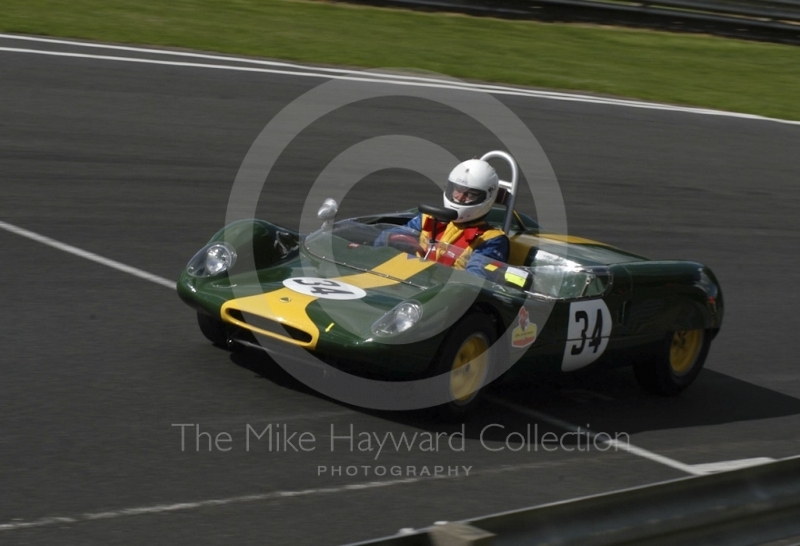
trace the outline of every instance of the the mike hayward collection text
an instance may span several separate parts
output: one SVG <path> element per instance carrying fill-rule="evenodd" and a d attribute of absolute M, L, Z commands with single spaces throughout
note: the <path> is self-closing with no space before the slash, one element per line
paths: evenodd
<path fill-rule="evenodd" d="M 468 447 L 493 452 L 510 451 L 514 452 L 563 451 L 575 452 L 623 450 L 629 445 L 629 434 L 622 432 L 612 434 L 579 428 L 575 431 L 557 434 L 551 430 L 540 434 L 539 425 L 529 423 L 522 429 L 509 430 L 506 426 L 496 423 L 485 425 L 476 436 L 477 442 L 467 442 L 466 427 L 463 423 L 456 432 L 406 431 L 375 431 L 357 430 L 355 425 L 329 425 L 330 434 L 322 435 L 306 430 L 295 430 L 285 423 L 271 423 L 264 426 L 245 424 L 238 434 L 225 431 L 210 432 L 197 423 L 172 423 L 179 433 L 180 449 L 185 452 L 212 452 L 249 451 L 254 450 L 281 453 L 297 453 L 319 451 L 368 453 L 377 461 L 382 454 L 390 452 L 466 452 Z"/>

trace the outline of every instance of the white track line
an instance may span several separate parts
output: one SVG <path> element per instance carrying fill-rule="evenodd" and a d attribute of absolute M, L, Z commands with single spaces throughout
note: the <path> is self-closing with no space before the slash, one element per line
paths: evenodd
<path fill-rule="evenodd" d="M 420 478 L 408 478 L 388 481 L 351 484 L 338 487 L 322 488 L 293 491 L 278 491 L 267 493 L 191 502 L 146 506 L 100 512 L 95 512 L 66 517 L 47 517 L 31 521 L 16 521 L 0 524 L 0 531 L 6 531 L 68 523 L 74 523 L 117 518 L 123 517 L 198 509 L 236 504 L 286 498 L 308 496 L 319 494 L 329 494 L 349 491 L 370 489 L 420 481 Z"/>
<path fill-rule="evenodd" d="M 77 41 L 5 34 L 0 33 L 0 38 L 43 43 L 151 54 L 253 64 L 257 65 L 290 68 L 296 70 L 326 72 L 364 77 L 366 70 L 359 70 L 309 66 L 291 63 L 227 55 L 174 51 L 170 50 Z M 393 74 L 369 71 L 368 75 L 381 78 L 465 86 L 490 91 L 522 93 L 541 98 L 565 98 L 622 105 L 635 105 L 640 107 L 665 108 L 694 113 L 712 114 L 727 113 L 757 119 L 763 119 L 758 116 L 700 108 L 688 107 L 632 100 L 589 96 L 576 93 L 567 93 L 487 84 L 463 82 L 455 78 L 447 79 L 419 76 Z M 792 121 L 770 118 L 763 118 L 778 121 Z M 316 74 L 322 78 L 326 74 Z"/>
<path fill-rule="evenodd" d="M 317 78 L 334 79 L 367 83 L 378 83 L 404 86 L 437 88 L 485 93 L 490 92 L 480 87 L 451 82 L 439 83 L 434 80 L 427 82 L 419 82 L 399 80 L 386 81 L 377 74 L 363 71 L 360 76 L 325 74 L 304 71 L 260 68 L 252 67 L 190 62 L 172 61 L 108 55 L 101 55 L 20 48 L 0 47 L 0 51 L 18 53 L 71 58 L 76 58 L 158 65 L 164 66 L 187 67 L 257 73 L 264 73 Z M 531 96 L 530 92 L 521 89 L 510 91 L 492 91 L 493 94 L 500 94 L 522 96 Z M 631 103 L 625 105 L 635 107 L 646 107 L 667 110 L 672 110 L 676 108 L 666 105 L 656 105 Z M 597 99 L 592 101 L 582 100 L 580 102 L 595 102 L 601 104 L 610 104 L 606 99 Z M 579 100 L 578 97 L 564 96 L 557 100 Z M 713 113 L 713 111 L 698 110 L 698 112 Z"/>
<path fill-rule="evenodd" d="M 125 46 L 110 44 L 82 42 L 71 40 L 45 38 L 4 34 L 0 33 L 0 39 L 7 39 L 90 48 L 132 52 L 158 55 L 194 58 L 209 60 L 233 62 L 287 68 L 298 70 L 336 73 L 334 74 L 364 75 L 364 70 L 345 69 L 328 67 L 300 65 L 300 64 L 228 55 L 220 55 L 130 46 Z M 455 78 L 445 79 L 422 76 L 417 76 L 376 72 L 370 72 L 374 76 L 389 79 L 443 83 L 465 83 Z M 476 86 L 499 89 L 521 90 L 504 86 L 498 86 L 478 84 L 468 84 Z"/>
<path fill-rule="evenodd" d="M 142 54 L 171 56 L 277 67 L 283 68 L 262 68 L 191 62 L 168 61 L 143 58 L 61 52 L 22 48 L 0 47 L 0 51 L 124 62 L 135 62 L 147 64 L 267 73 L 305 77 L 346 80 L 363 82 L 451 89 L 494 94 L 619 106 L 717 116 L 800 125 L 800 122 L 747 114 L 700 108 L 687 107 L 623 99 L 619 99 L 483 84 L 477 84 L 437 78 L 320 67 L 309 67 L 297 64 L 238 57 L 125 46 L 1 34 L 0 39 L 16 40 L 79 47 L 123 51 Z"/>
<path fill-rule="evenodd" d="M 73 246 L 2 221 L 0 221 L 0 229 L 10 232 L 51 247 L 117 270 L 126 273 L 133 275 L 139 278 L 153 282 L 167 288 L 176 289 L 176 283 L 164 278 L 122 263 Z"/>
<path fill-rule="evenodd" d="M 361 72 L 359 76 L 324 74 L 305 71 L 274 69 L 216 64 L 148 59 L 133 57 L 50 51 L 20 48 L 0 47 L 0 51 L 18 53 L 71 58 L 75 58 L 167 66 L 197 68 L 255 73 L 264 73 L 315 78 L 333 79 L 366 83 L 375 83 L 413 87 L 422 87 L 514 96 L 541 98 L 556 100 L 622 106 L 637 108 L 682 112 L 771 121 L 800 125 L 800 122 L 786 121 L 745 114 L 730 113 L 719 111 L 678 107 L 667 105 L 610 99 L 564 95 L 510 88 L 506 90 L 485 89 L 481 86 L 455 82 L 436 83 L 443 80 L 433 80 L 425 82 L 383 79 L 379 73 Z"/>
<path fill-rule="evenodd" d="M 768 457 L 755 457 L 757 458 L 752 458 L 728 461 L 724 461 L 712 463 L 708 463 L 692 465 L 697 469 L 710 473 L 714 473 L 734 470 L 775 462 L 775 459 Z"/>
<path fill-rule="evenodd" d="M 609 437 L 605 439 L 606 435 L 600 436 L 588 430 L 538 411 L 495 397 L 486 397 L 492 402 L 522 414 L 548 423 L 571 432 L 585 434 L 594 441 L 598 441 L 615 448 L 615 450 L 623 450 L 635 455 L 684 472 L 696 476 L 708 474 L 712 471 L 686 464 L 635 446 L 629 443 L 619 442 Z"/>
<path fill-rule="evenodd" d="M 462 85 L 467 87 L 489 91 L 521 93 L 534 97 L 588 101 L 629 106 L 646 107 L 707 114 L 730 114 L 747 117 L 749 119 L 763 119 L 758 116 L 700 108 L 688 107 L 632 100 L 589 96 L 576 93 L 568 93 L 503 86 L 463 82 L 454 78 L 446 79 L 418 76 L 389 74 L 369 71 L 368 75 L 381 78 L 428 83 L 441 83 L 451 85 Z M 104 49 L 171 56 L 180 56 L 194 58 L 290 68 L 297 70 L 335 73 L 364 77 L 366 70 L 357 70 L 307 66 L 298 64 L 224 55 L 174 51 L 169 50 L 97 43 L 79 42 L 79 41 L 4 34 L 0 33 L 0 38 L 89 48 Z M 790 121 L 771 118 L 762 118 L 777 121 Z M 314 74 L 320 77 L 326 77 L 326 74 Z"/>
<path fill-rule="evenodd" d="M 372 489 L 437 480 L 461 479 L 467 476 L 442 476 L 402 478 L 394 480 L 363 482 L 340 486 L 290 491 L 280 491 L 190 502 L 145 506 L 67 516 L 45 517 L 32 521 L 17 520 L 0 524 L 0 532 L 64 524 L 70 524 L 134 516 L 182 511 L 245 503 L 328 494 L 333 494 Z M 561 466 L 568 462 L 529 463 L 517 465 L 503 465 L 483 470 L 470 472 L 469 476 L 485 475 Z"/>
<path fill-rule="evenodd" d="M 542 98 L 570 101 L 587 102 L 674 111 L 690 111 L 694 113 L 727 115 L 727 113 L 710 110 L 685 108 L 668 105 L 611 99 L 553 94 L 555 93 L 512 88 L 489 90 L 479 85 L 443 80 L 416 81 L 396 80 L 386 80 L 381 73 L 367 72 L 354 72 L 348 75 L 326 74 L 305 70 L 272 69 L 252 67 L 179 61 L 172 61 L 120 56 L 43 50 L 22 48 L 0 47 L 0 51 L 18 53 L 60 57 L 75 58 L 181 67 L 186 67 L 295 76 L 353 81 L 365 83 L 377 83 L 416 87 L 425 87 L 519 96 L 537 97 L 543 92 Z M 734 114 L 738 116 L 760 119 L 756 116 L 741 114 Z"/>
<path fill-rule="evenodd" d="M 20 48 L 0 47 L 0 51 L 60 57 L 75 58 L 181 67 L 188 67 L 258 73 L 264 73 L 304 77 L 345 80 L 366 83 L 378 83 L 414 87 L 423 87 L 456 90 L 483 93 L 588 103 L 646 109 L 670 111 L 776 122 L 800 125 L 800 122 L 763 117 L 754 115 L 652 103 L 647 103 L 628 100 L 585 96 L 512 88 L 489 87 L 481 85 L 432 79 L 428 81 L 386 80 L 382 74 L 370 72 L 355 72 L 351 75 L 326 74 L 308 71 L 274 69 L 191 62 L 171 61 L 109 55 L 100 55 L 84 53 L 77 53 Z"/>

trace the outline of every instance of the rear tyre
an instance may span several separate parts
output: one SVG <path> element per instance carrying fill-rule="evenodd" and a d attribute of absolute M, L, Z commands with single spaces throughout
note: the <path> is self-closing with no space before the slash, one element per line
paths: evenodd
<path fill-rule="evenodd" d="M 223 348 L 227 348 L 227 329 L 225 325 L 221 320 L 200 312 L 197 313 L 197 318 L 200 329 L 204 336 L 215 345 Z"/>
<path fill-rule="evenodd" d="M 646 390 L 653 393 L 668 396 L 674 396 L 686 389 L 698 376 L 703 366 L 709 351 L 712 336 L 709 331 L 701 329 L 669 332 L 658 346 L 652 359 L 637 363 L 634 367 L 635 376 L 639 384 Z"/>
<path fill-rule="evenodd" d="M 441 345 L 434 363 L 434 375 L 446 374 L 447 378 L 445 390 L 449 402 L 437 407 L 437 412 L 442 419 L 454 420 L 472 411 L 480 404 L 482 392 L 490 375 L 493 356 L 497 350 L 490 350 L 497 338 L 493 321 L 487 314 L 475 312 L 466 316 L 452 328 Z"/>

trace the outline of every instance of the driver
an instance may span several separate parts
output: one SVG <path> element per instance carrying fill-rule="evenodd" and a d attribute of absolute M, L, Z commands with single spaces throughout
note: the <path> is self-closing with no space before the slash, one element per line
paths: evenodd
<path fill-rule="evenodd" d="M 438 221 L 426 214 L 418 214 L 407 223 L 406 227 L 419 233 L 419 245 L 412 249 L 419 255 L 457 269 L 464 269 L 483 277 L 489 276 L 485 266 L 491 260 L 507 263 L 509 254 L 509 239 L 502 230 L 491 227 L 486 219 L 498 194 L 499 180 L 494 168 L 485 160 L 471 159 L 458 164 L 451 172 L 443 196 L 444 207 L 456 211 L 458 215 L 456 219 L 448 223 Z M 409 237 L 396 232 L 383 233 L 376 245 L 394 244 L 393 238 Z M 431 250 L 429 246 L 435 230 L 436 243 L 444 243 Z"/>

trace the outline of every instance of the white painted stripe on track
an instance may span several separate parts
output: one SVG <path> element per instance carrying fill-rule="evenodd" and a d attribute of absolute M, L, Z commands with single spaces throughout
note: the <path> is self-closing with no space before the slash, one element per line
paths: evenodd
<path fill-rule="evenodd" d="M 0 221 L 0 229 L 4 230 L 51 247 L 71 254 L 140 278 L 146 280 L 156 283 L 167 288 L 176 289 L 176 283 L 164 278 L 122 263 L 53 239 L 8 223 Z"/>
<path fill-rule="evenodd" d="M 622 99 L 582 96 L 513 88 L 488 88 L 482 85 L 440 80 L 420 81 L 386 80 L 380 73 L 364 72 L 355 72 L 351 75 L 322 74 L 308 71 L 274 69 L 191 62 L 171 61 L 120 56 L 65 52 L 20 48 L 0 47 L 0 51 L 61 57 L 67 57 L 170 66 L 199 68 L 273 74 L 353 81 L 365 83 L 378 83 L 405 86 L 435 88 L 505 95 L 620 106 L 646 109 L 670 111 L 770 121 L 800 125 L 800 122 L 781 120 L 753 115 L 652 103 L 646 103 Z"/>
<path fill-rule="evenodd" d="M 246 503 L 330 494 L 344 493 L 352 491 L 358 491 L 437 480 L 451 480 L 479 475 L 483 476 L 501 473 L 564 466 L 567 462 L 546 462 L 515 465 L 503 465 L 479 471 L 472 471 L 467 475 L 452 476 L 448 475 L 425 477 L 413 477 L 381 481 L 363 482 L 338 486 L 291 491 L 277 491 L 259 494 L 254 494 L 218 499 L 146 506 L 99 512 L 93 512 L 70 516 L 46 517 L 31 521 L 15 520 L 0 524 L 0 532 L 64 524 L 70 524 L 152 514 L 158 514 Z M 415 467 L 430 467 L 438 465 L 417 465 Z M 386 467 L 411 465 L 388 465 Z"/>
<path fill-rule="evenodd" d="M 759 457 L 754 458 L 699 464 L 693 465 L 694 468 L 700 470 L 710 473 L 714 473 L 734 470 L 771 463 L 771 462 L 775 462 L 775 459 L 767 457 Z"/>
<path fill-rule="evenodd" d="M 601 442 L 618 451 L 625 451 L 635 455 L 681 471 L 696 476 L 710 474 L 707 470 L 683 463 L 635 446 L 627 442 L 620 442 L 612 438 L 606 433 L 597 434 L 588 429 L 583 428 L 539 411 L 495 397 L 487 397 L 491 402 L 522 414 L 548 423 L 574 433 L 585 434 L 594 441 Z"/>
<path fill-rule="evenodd" d="M 388 81 L 373 73 L 367 72 L 356 72 L 361 76 L 350 76 L 330 74 L 324 74 L 294 70 L 285 70 L 216 64 L 148 59 L 133 57 L 52 51 L 21 48 L 0 47 L 0 51 L 8 52 L 60 57 L 90 59 L 110 61 L 160 65 L 164 66 L 187 67 L 245 72 L 258 73 L 265 73 L 305 77 L 346 80 L 367 83 L 377 83 L 407 86 L 438 88 L 486 93 L 487 90 L 467 84 L 448 82 L 444 83 L 395 80 Z M 524 90 L 491 92 L 500 94 L 526 96 L 530 94 Z M 661 109 L 673 109 L 673 107 L 666 106 Z M 560 100 L 573 100 L 568 97 Z M 602 99 L 596 101 L 602 103 Z"/>
<path fill-rule="evenodd" d="M 423 87 L 515 96 L 538 97 L 537 92 L 520 89 L 498 90 L 488 90 L 474 85 L 449 82 L 444 83 L 395 80 L 388 81 L 371 72 L 359 72 L 360 76 L 350 76 L 297 71 L 216 64 L 174 61 L 107 55 L 50 51 L 33 49 L 0 47 L 0 51 L 49 56 L 160 65 L 165 66 L 186 67 L 256 73 L 265 73 L 315 78 L 334 79 L 367 83 L 375 83 L 414 87 Z M 549 95 L 540 97 L 556 100 L 627 106 L 629 107 L 725 116 L 730 113 L 720 111 L 684 108 L 666 105 L 609 99 L 573 96 L 569 95 L 557 96 Z M 745 114 L 729 114 L 736 117 L 776 121 L 783 121 Z M 787 121 L 787 123 L 800 123 Z"/>
<path fill-rule="evenodd" d="M 318 72 L 328 72 L 338 74 L 363 75 L 366 69 L 357 70 L 308 65 L 238 56 L 201 53 L 110 44 L 83 42 L 71 40 L 12 35 L 0 33 L 0 39 L 8 39 L 62 45 L 160 55 L 253 64 L 263 66 L 271 66 Z M 454 78 L 446 79 L 429 77 L 376 72 L 369 73 L 382 78 L 441 83 L 466 83 Z M 467 84 L 473 86 L 499 89 L 518 90 L 526 90 L 504 86 L 497 86 L 486 84 Z M 554 92 L 544 92 L 548 93 L 559 94 Z"/>
<path fill-rule="evenodd" d="M 196 53 L 127 46 L 81 42 L 67 40 L 0 34 L 0 39 L 20 40 L 68 46 L 125 51 L 135 53 L 171 56 L 279 67 L 283 69 L 246 67 L 221 64 L 169 61 L 118 56 L 74 53 L 21 48 L 0 47 L 0 51 L 57 56 L 185 67 L 244 71 L 329 79 L 339 79 L 364 82 L 452 89 L 494 94 L 628 107 L 633 108 L 657 110 L 765 121 L 800 126 L 800 121 L 787 120 L 756 115 L 694 107 L 688 107 L 627 99 L 619 99 L 577 94 L 455 81 L 446 79 L 322 67 L 310 67 L 297 64 L 232 56 Z"/>
<path fill-rule="evenodd" d="M 405 479 L 353 484 L 337 487 L 311 489 L 292 491 L 278 491 L 266 493 L 191 502 L 155 505 L 108 511 L 87 513 L 79 515 L 66 517 L 47 517 L 31 521 L 12 521 L 0 525 L 0 531 L 6 531 L 68 523 L 74 523 L 117 518 L 121 517 L 163 513 L 222 506 L 233 504 L 324 494 L 338 493 L 348 491 L 370 489 L 419 481 L 418 477 Z"/>

